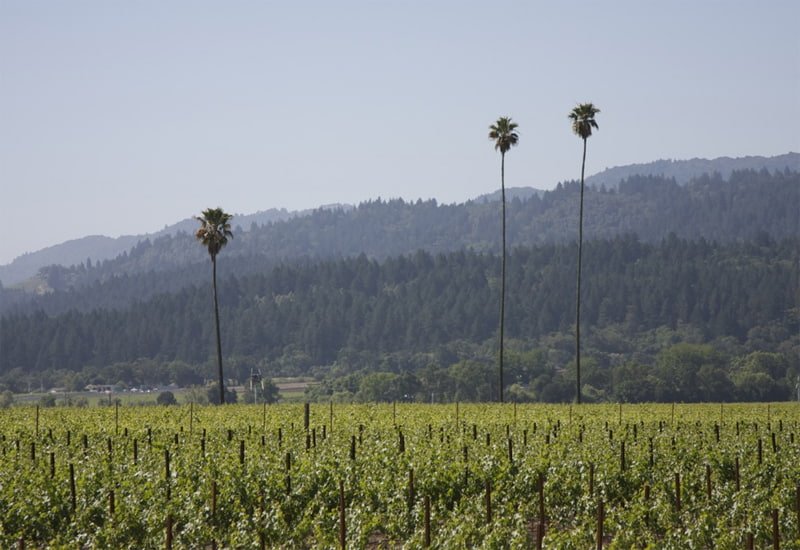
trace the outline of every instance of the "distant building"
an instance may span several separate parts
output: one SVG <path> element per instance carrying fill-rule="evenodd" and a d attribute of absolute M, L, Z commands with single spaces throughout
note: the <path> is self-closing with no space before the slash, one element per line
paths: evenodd
<path fill-rule="evenodd" d="M 112 393 L 115 391 L 115 387 L 112 385 L 90 384 L 84 387 L 85 390 L 90 392 L 107 393 Z"/>

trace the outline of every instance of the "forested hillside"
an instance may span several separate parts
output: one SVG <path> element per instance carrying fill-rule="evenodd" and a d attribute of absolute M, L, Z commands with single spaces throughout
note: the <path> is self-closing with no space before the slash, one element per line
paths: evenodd
<path fill-rule="evenodd" d="M 653 176 L 673 178 L 680 184 L 684 184 L 705 174 L 719 174 L 726 179 L 735 171 L 765 169 L 772 172 L 788 170 L 793 171 L 800 171 L 800 154 L 793 152 L 772 157 L 750 156 L 736 158 L 722 157 L 711 159 L 696 158 L 685 160 L 664 159 L 642 164 L 634 164 L 610 168 L 588 177 L 585 182 L 589 185 L 604 185 L 608 187 L 616 187 L 619 182 L 632 176 Z"/>
<path fill-rule="evenodd" d="M 243 378 L 252 366 L 260 366 L 268 375 L 313 374 L 326 382 L 315 391 L 374 398 L 435 393 L 447 398 L 488 399 L 493 395 L 499 259 L 492 254 L 462 251 L 442 255 L 423 251 L 378 262 L 363 255 L 347 259 L 285 263 L 242 276 L 229 271 L 220 277 L 222 336 L 230 376 Z M 610 396 L 631 400 L 681 399 L 787 398 L 797 377 L 800 238 L 775 240 L 763 233 L 755 242 L 716 244 L 704 239 L 690 241 L 671 235 L 654 245 L 631 236 L 588 242 L 584 254 L 584 310 L 587 395 L 591 398 Z M 18 390 L 28 377 L 78 387 L 90 381 L 133 384 L 148 380 L 198 382 L 206 373 L 213 346 L 209 285 L 203 283 L 137 302 L 126 309 L 72 310 L 52 317 L 42 312 L 7 314 L 0 323 L 2 382 Z M 569 400 L 574 298 L 575 245 L 567 244 L 516 248 L 509 258 L 507 333 L 512 340 L 509 363 L 515 399 Z M 77 304 L 103 289 L 103 286 L 63 293 Z M 401 205 L 380 203 L 386 210 Z"/>
<path fill-rule="evenodd" d="M 242 276 L 264 271 L 279 262 L 350 257 L 363 254 L 378 260 L 425 250 L 435 254 L 464 249 L 494 253 L 499 251 L 500 219 L 498 204 L 484 201 L 441 206 L 434 201 L 379 200 L 363 203 L 353 210 L 319 209 L 310 215 L 260 226 L 255 224 L 238 233 L 226 249 L 220 262 L 221 274 Z M 767 235 L 776 240 L 800 235 L 800 172 L 735 171 L 727 181 L 718 176 L 703 176 L 682 187 L 670 178 L 634 176 L 622 182 L 618 189 L 590 188 L 586 190 L 585 238 L 590 240 L 634 233 L 642 242 L 657 243 L 672 233 L 681 238 L 702 239 L 724 243 L 748 240 Z M 41 307 L 51 314 L 71 308 L 120 307 L 158 293 L 169 292 L 205 280 L 207 255 L 190 234 L 182 233 L 145 241 L 115 260 L 82 264 L 72 268 L 51 265 L 40 272 L 42 287 L 58 290 L 95 286 L 92 294 L 76 300 L 69 294 L 35 299 L 32 307 Z M 577 238 L 578 183 L 572 182 L 524 200 L 515 199 L 508 204 L 508 238 L 510 247 L 572 242 Z M 0 313 L 31 299 L 30 295 L 6 290 L 0 302 Z"/>

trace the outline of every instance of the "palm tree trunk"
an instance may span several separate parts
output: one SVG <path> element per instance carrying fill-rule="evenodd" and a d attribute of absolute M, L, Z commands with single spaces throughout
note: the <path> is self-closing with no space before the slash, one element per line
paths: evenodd
<path fill-rule="evenodd" d="M 225 399 L 224 382 L 222 360 L 221 344 L 217 288 L 216 265 L 216 257 L 212 255 L 212 279 L 213 295 L 215 322 L 217 359 L 220 396 L 220 404 L 225 404 Z"/>
<path fill-rule="evenodd" d="M 579 221 L 579 241 L 578 254 L 577 277 L 576 308 L 576 399 L 577 403 L 581 404 L 581 375 L 580 352 L 580 323 L 581 301 L 581 280 L 582 258 L 583 224 L 584 184 L 584 176 L 587 140 L 583 138 L 583 155 L 581 173 L 580 200 Z"/>
<path fill-rule="evenodd" d="M 500 402 L 504 403 L 504 381 L 503 377 L 504 365 L 504 321 L 505 299 L 506 271 L 506 206 L 504 180 L 504 152 L 501 156 L 501 191 L 502 213 L 502 257 L 501 280 L 500 320 L 499 343 L 499 392 Z"/>

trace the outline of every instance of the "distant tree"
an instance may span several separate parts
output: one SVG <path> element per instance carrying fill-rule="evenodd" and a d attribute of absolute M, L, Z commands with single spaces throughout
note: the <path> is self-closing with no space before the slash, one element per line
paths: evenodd
<path fill-rule="evenodd" d="M 13 403 L 14 399 L 13 394 L 10 390 L 4 390 L 0 395 L 0 408 L 6 408 L 10 407 Z"/>
<path fill-rule="evenodd" d="M 500 117 L 497 122 L 489 127 L 489 139 L 495 141 L 495 149 L 501 152 L 501 193 L 502 215 L 501 293 L 500 304 L 499 339 L 499 402 L 504 402 L 503 392 L 504 384 L 503 376 L 504 342 L 505 293 L 506 275 L 506 205 L 504 179 L 504 159 L 507 152 L 518 143 L 518 135 L 515 131 L 518 125 L 512 121 L 510 117 Z"/>
<path fill-rule="evenodd" d="M 44 408 L 48 408 L 56 406 L 56 401 L 55 396 L 51 394 L 48 394 L 41 397 L 39 401 L 40 406 Z"/>
<path fill-rule="evenodd" d="M 572 121 L 572 131 L 583 140 L 583 152 L 580 187 L 579 235 L 577 278 L 576 317 L 576 402 L 581 404 L 581 374 L 580 351 L 580 317 L 581 295 L 581 265 L 582 259 L 583 225 L 584 181 L 586 150 L 587 139 L 592 135 L 592 128 L 597 129 L 598 125 L 594 119 L 595 115 L 600 112 L 591 102 L 577 105 L 568 116 Z"/>
<path fill-rule="evenodd" d="M 216 383 L 209 386 L 207 390 L 207 395 L 208 403 L 213 404 L 236 403 L 238 398 L 236 391 L 225 387 L 224 394 L 224 398 L 220 394 L 219 387 Z M 223 398 L 223 401 L 219 400 Z"/>
<path fill-rule="evenodd" d="M 233 237 L 230 222 L 233 216 L 224 212 L 221 208 L 209 209 L 202 211 L 202 217 L 195 217 L 202 224 L 194 236 L 207 248 L 212 264 L 212 278 L 214 313 L 216 336 L 216 343 L 219 386 L 219 404 L 225 404 L 225 396 L 219 318 L 216 269 L 216 259 L 219 252 L 227 243 L 229 238 Z"/>
<path fill-rule="evenodd" d="M 177 405 L 177 400 L 174 395 L 171 391 L 163 391 L 157 396 L 156 403 L 160 405 Z"/>

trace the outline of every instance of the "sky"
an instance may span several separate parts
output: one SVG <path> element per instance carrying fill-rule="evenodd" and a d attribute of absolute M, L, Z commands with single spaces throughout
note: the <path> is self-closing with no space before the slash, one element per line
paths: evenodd
<path fill-rule="evenodd" d="M 3 216 L 14 237 L 0 241 L 0 265 L 26 252 L 89 235 L 120 235 L 152 232 L 213 206 L 242 215 L 271 208 L 304 209 L 332 203 L 355 203 L 380 197 L 460 202 L 500 188 L 500 158 L 488 138 L 488 126 L 503 115 L 519 123 L 519 143 L 506 157 L 506 187 L 553 188 L 558 182 L 580 178 L 581 142 L 571 131 L 567 114 L 578 103 L 591 102 L 601 109 L 587 153 L 587 175 L 614 166 L 658 160 L 780 154 L 800 150 L 800 36 L 796 29 L 800 8 L 797 0 L 530 1 L 294 1 L 74 1 L 0 0 L 0 193 Z"/>

